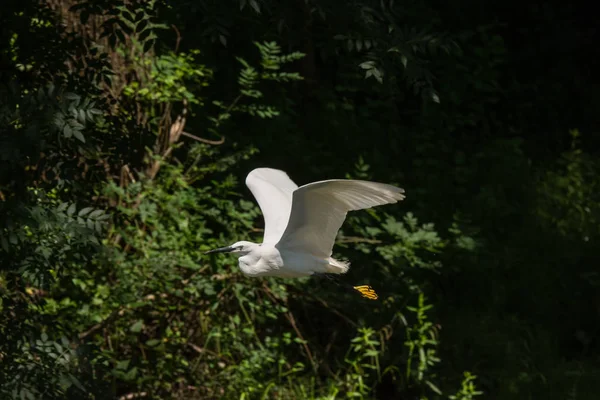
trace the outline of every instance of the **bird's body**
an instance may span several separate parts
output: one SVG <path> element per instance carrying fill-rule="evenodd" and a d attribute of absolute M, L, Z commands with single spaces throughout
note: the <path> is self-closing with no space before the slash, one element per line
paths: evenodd
<path fill-rule="evenodd" d="M 305 253 L 290 251 L 281 251 L 275 246 L 266 243 L 260 244 L 256 244 L 248 242 L 238 242 L 237 244 L 243 243 L 244 251 L 246 248 L 251 249 L 247 254 L 240 256 L 238 260 L 239 266 L 243 274 L 249 277 L 265 277 L 270 276 L 284 278 L 295 278 L 309 276 L 315 273 L 331 273 L 340 274 L 346 272 L 349 266 L 347 263 L 336 260 L 330 257 L 326 259 Z"/>
<path fill-rule="evenodd" d="M 319 274 L 342 274 L 348 271 L 349 263 L 337 260 L 331 257 L 335 238 L 348 212 L 396 202 L 404 199 L 403 189 L 380 183 L 356 180 L 329 180 L 312 183 L 299 187 L 282 171 L 268 168 L 259 168 L 251 171 L 246 180 L 247 185 L 254 195 L 263 213 L 265 221 L 265 231 L 263 243 L 259 244 L 243 241 L 210 252 L 232 252 L 238 254 L 240 270 L 248 277 L 271 277 L 294 278 Z M 360 286 L 355 288 L 367 288 Z"/>

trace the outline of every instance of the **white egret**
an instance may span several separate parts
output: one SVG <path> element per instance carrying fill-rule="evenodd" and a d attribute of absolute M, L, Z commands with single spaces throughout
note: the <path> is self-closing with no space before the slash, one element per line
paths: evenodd
<path fill-rule="evenodd" d="M 228 246 L 209 251 L 204 254 L 232 252 L 239 257 L 239 266 L 244 275 L 251 277 L 279 277 L 288 278 L 346 273 L 349 268 L 349 263 L 332 258 L 332 250 L 336 236 L 348 212 L 396 202 L 404 199 L 404 190 L 387 184 L 366 181 L 337 179 L 315 182 L 299 187 L 283 171 L 269 168 L 258 168 L 250 172 L 246 179 L 246 184 L 256 198 L 265 220 L 264 239 L 262 244 L 240 241 Z M 370 299 L 377 299 L 377 293 L 368 285 L 351 287 Z"/>

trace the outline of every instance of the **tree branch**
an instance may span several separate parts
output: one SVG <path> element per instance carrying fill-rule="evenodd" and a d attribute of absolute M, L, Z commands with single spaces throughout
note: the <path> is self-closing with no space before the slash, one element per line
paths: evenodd
<path fill-rule="evenodd" d="M 220 145 L 224 143 L 225 139 L 224 137 L 217 141 L 201 138 L 184 131 L 180 133 L 185 136 L 193 139 L 199 142 L 207 144 L 216 145 Z"/>

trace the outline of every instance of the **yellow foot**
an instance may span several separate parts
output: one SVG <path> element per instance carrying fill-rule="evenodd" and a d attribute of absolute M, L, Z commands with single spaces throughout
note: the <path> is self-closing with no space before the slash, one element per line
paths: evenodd
<path fill-rule="evenodd" d="M 354 289 L 359 292 L 362 296 L 363 297 L 372 300 L 376 300 L 378 299 L 378 295 L 370 285 L 362 285 L 358 286 L 353 286 L 353 290 Z"/>

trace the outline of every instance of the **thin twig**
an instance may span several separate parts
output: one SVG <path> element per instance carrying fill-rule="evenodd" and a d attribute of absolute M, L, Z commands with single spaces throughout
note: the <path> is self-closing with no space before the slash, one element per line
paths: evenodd
<path fill-rule="evenodd" d="M 337 243 L 360 243 L 379 244 L 383 242 L 380 240 L 373 239 L 369 239 L 357 237 L 342 237 L 341 239 L 337 240 Z"/>
<path fill-rule="evenodd" d="M 202 143 L 214 145 L 220 145 L 224 143 L 225 139 L 225 137 L 221 137 L 221 139 L 217 141 L 201 138 L 199 137 L 184 131 L 180 133 L 185 136 L 193 139 Z"/>
<path fill-rule="evenodd" d="M 233 361 L 227 357 L 228 356 L 218 354 L 218 353 L 211 350 L 205 349 L 207 348 L 202 348 L 196 345 L 191 343 L 187 343 L 187 345 L 193 349 L 193 350 L 202 355 L 206 353 L 223 360 L 228 363 L 232 363 Z"/>
<path fill-rule="evenodd" d="M 96 324 L 86 331 L 81 333 L 78 335 L 79 339 L 83 339 L 97 330 L 104 326 L 105 322 L 104 320 L 103 322 Z"/>
<path fill-rule="evenodd" d="M 174 52 L 177 53 L 179 48 L 180 43 L 182 38 L 180 32 L 176 26 L 177 25 L 172 24 L 171 26 L 175 31 L 177 35 L 176 43 Z"/>
<path fill-rule="evenodd" d="M 301 340 L 306 353 L 314 370 L 316 367 L 316 365 L 310 349 L 307 343 L 302 334 L 297 326 L 295 319 L 292 313 L 289 311 L 284 314 L 285 315 L 293 329 Z M 273 295 L 265 282 L 263 285 L 265 292 L 274 302 L 279 302 Z M 289 310 L 289 306 L 288 305 L 286 300 L 283 300 L 283 302 Z"/>
<path fill-rule="evenodd" d="M 112 318 L 118 314 L 123 310 L 124 310 L 124 307 L 122 307 L 117 310 L 113 311 L 107 318 L 100 322 L 94 325 L 86 331 L 81 333 L 78 335 L 79 339 L 83 339 L 106 325 Z"/>
<path fill-rule="evenodd" d="M 229 114 L 231 111 L 237 104 L 242 98 L 244 96 L 241 94 L 240 93 L 228 107 L 225 111 L 225 113 L 220 114 L 222 115 Z M 220 124 L 220 120 L 218 117 L 217 122 L 215 125 L 218 127 Z"/>
<path fill-rule="evenodd" d="M 302 344 L 312 365 L 314 369 L 316 369 L 316 365 L 310 349 L 307 343 L 299 329 L 296 324 L 293 314 L 289 311 L 285 313 L 286 317 L 290 323 L 290 324 L 298 336 L 302 341 Z"/>
<path fill-rule="evenodd" d="M 315 295 L 308 295 L 312 297 L 312 298 L 316 300 L 320 303 L 326 308 L 330 310 L 348 323 L 355 327 L 358 327 L 358 324 L 357 324 L 348 317 L 343 314 L 335 308 L 328 305 L 326 301 Z"/>
<path fill-rule="evenodd" d="M 338 330 L 334 330 L 328 343 L 325 348 L 325 354 L 329 354 L 330 351 L 332 346 L 336 339 L 337 338 Z"/>

